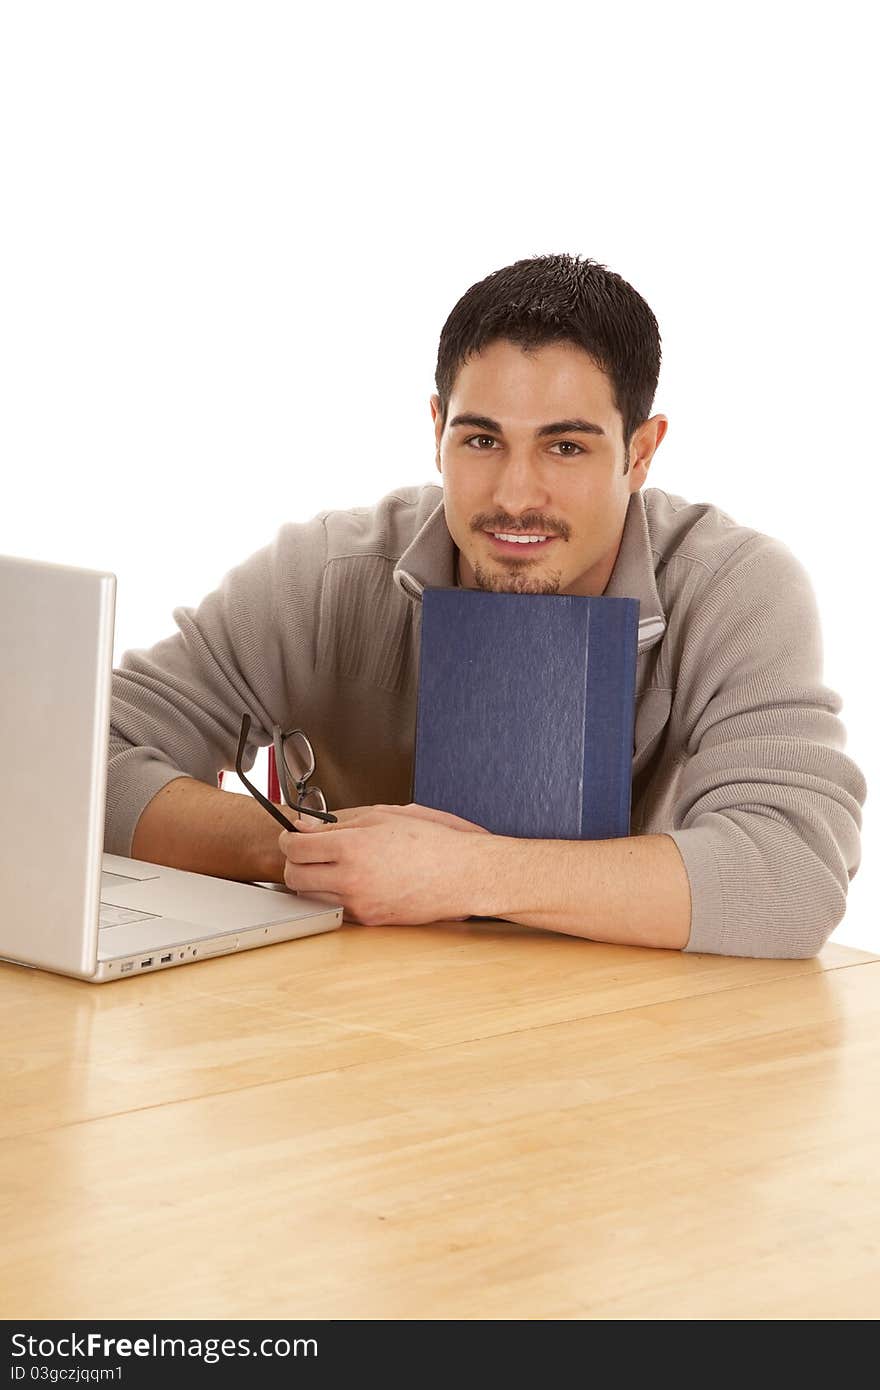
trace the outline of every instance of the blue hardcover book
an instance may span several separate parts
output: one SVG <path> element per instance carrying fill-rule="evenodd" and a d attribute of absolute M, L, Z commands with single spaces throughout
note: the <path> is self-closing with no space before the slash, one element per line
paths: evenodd
<path fill-rule="evenodd" d="M 413 790 L 414 801 L 462 816 L 496 833 L 527 838 L 602 839 L 629 835 L 639 608 L 638 599 L 495 593 L 456 588 L 424 590 Z"/>

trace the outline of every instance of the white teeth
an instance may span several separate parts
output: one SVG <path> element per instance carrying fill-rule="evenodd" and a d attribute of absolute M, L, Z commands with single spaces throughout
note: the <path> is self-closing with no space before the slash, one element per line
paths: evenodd
<path fill-rule="evenodd" d="M 503 541 L 525 544 L 541 542 L 546 540 L 547 536 L 528 536 L 498 533 L 493 533 L 496 539 Z"/>

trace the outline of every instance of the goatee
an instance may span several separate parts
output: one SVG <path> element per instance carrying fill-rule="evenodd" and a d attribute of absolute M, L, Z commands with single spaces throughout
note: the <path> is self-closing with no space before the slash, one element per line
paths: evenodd
<path fill-rule="evenodd" d="M 559 593 L 561 584 L 561 571 L 538 577 L 525 573 L 505 573 L 485 569 L 477 563 L 474 568 L 474 587 L 482 591 L 505 593 L 553 595 Z"/>

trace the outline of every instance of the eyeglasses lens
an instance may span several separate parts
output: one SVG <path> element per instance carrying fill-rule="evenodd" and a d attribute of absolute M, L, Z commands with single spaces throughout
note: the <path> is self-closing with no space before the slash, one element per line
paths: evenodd
<path fill-rule="evenodd" d="M 320 788 L 312 787 L 299 799 L 298 803 L 299 807 L 308 810 L 327 811 L 327 804 L 324 795 Z"/>
<path fill-rule="evenodd" d="M 300 731 L 295 731 L 284 740 L 283 748 L 285 761 L 289 776 L 296 783 L 301 784 L 307 781 L 315 771 L 315 761 L 313 752 L 308 741 Z"/>

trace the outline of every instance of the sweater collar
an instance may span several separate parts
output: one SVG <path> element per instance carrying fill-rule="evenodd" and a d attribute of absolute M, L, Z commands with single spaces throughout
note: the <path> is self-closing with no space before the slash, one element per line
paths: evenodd
<path fill-rule="evenodd" d="M 639 638 L 638 649 L 640 653 L 655 645 L 665 631 L 666 619 L 656 586 L 652 549 L 644 498 L 641 489 L 630 496 L 621 542 L 613 570 L 604 596 L 637 598 L 640 603 Z M 446 524 L 443 498 L 424 523 L 400 558 L 394 570 L 394 580 L 413 602 L 420 602 L 424 588 L 448 588 L 456 586 L 455 567 L 456 550 Z"/>
<path fill-rule="evenodd" d="M 638 649 L 640 653 L 655 645 L 666 630 L 666 616 L 657 591 L 653 553 L 643 490 L 630 495 L 620 547 L 611 576 L 604 592 L 605 596 L 638 598 L 640 606 Z"/>

